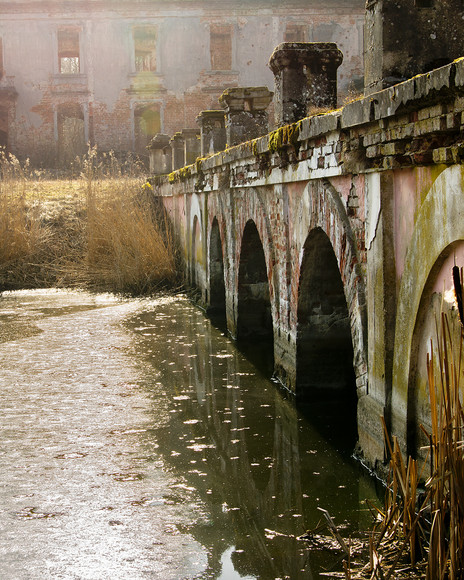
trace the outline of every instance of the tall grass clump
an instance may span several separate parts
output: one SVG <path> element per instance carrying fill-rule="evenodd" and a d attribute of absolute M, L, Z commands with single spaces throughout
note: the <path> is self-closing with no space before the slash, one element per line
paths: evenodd
<path fill-rule="evenodd" d="M 87 223 L 86 232 L 86 266 L 82 272 L 86 278 L 86 284 L 99 288 L 112 288 L 118 292 L 147 293 L 161 283 L 174 285 L 176 277 L 176 254 L 169 226 L 161 204 L 157 204 L 153 196 L 153 189 L 149 182 L 138 183 L 136 189 L 130 187 L 128 180 L 121 176 L 113 179 L 110 188 L 101 187 L 99 180 L 95 180 L 96 151 L 91 149 L 83 169 L 83 177 L 86 182 Z"/>
<path fill-rule="evenodd" d="M 55 179 L 45 172 L 32 170 L 27 162 L 21 163 L 12 155 L 0 151 L 0 290 L 39 287 L 74 287 L 136 294 L 147 293 L 176 283 L 176 249 L 162 205 L 157 203 L 151 186 L 146 180 L 139 165 L 133 159 L 121 161 L 112 153 L 100 155 L 95 148 L 89 148 L 87 155 L 72 162 L 72 177 Z"/>
<path fill-rule="evenodd" d="M 390 458 L 390 474 L 387 484 L 384 509 L 377 511 L 377 522 L 371 534 L 369 547 L 370 562 L 361 569 L 352 569 L 346 572 L 346 578 L 370 578 L 375 579 L 424 578 L 428 580 L 464 580 L 464 466 L 463 353 L 462 273 L 454 266 L 453 273 L 458 314 L 454 311 L 442 312 L 437 323 L 436 340 L 427 356 L 427 368 L 432 427 L 428 430 L 421 426 L 429 442 L 428 457 L 420 470 L 416 461 L 410 457 L 405 461 L 396 437 L 390 440 L 384 423 L 385 439 Z"/>

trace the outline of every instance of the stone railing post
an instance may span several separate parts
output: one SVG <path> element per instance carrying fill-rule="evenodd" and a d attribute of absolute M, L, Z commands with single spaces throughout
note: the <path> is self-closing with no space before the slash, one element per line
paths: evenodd
<path fill-rule="evenodd" d="M 227 142 L 229 146 L 233 146 L 268 133 L 269 127 L 267 109 L 272 99 L 273 93 L 265 87 L 240 87 L 227 89 L 218 100 L 225 109 L 226 119 L 226 128 Z"/>
<path fill-rule="evenodd" d="M 206 111 L 202 111 L 196 118 L 197 123 L 200 127 L 201 154 L 202 158 L 206 155 L 225 150 L 226 142 L 225 117 L 223 110 L 208 110 Z"/>
<path fill-rule="evenodd" d="M 200 131 L 197 129 L 190 128 L 186 129 L 182 129 L 181 133 L 184 143 L 184 161 L 185 165 L 193 164 L 200 155 Z"/>
<path fill-rule="evenodd" d="M 275 77 L 275 106 L 276 124 L 280 126 L 293 123 L 307 116 L 311 108 L 337 108 L 337 70 L 343 59 L 343 55 L 335 43 L 282 43 L 276 47 L 268 63 Z"/>
<path fill-rule="evenodd" d="M 158 133 L 153 138 L 147 147 L 149 154 L 150 172 L 153 174 L 158 175 L 170 173 L 172 169 L 172 153 L 170 145 L 170 139 L 168 135 Z"/>
<path fill-rule="evenodd" d="M 172 153 L 172 170 L 175 171 L 185 166 L 184 140 L 181 133 L 177 132 L 171 137 L 170 142 Z"/>

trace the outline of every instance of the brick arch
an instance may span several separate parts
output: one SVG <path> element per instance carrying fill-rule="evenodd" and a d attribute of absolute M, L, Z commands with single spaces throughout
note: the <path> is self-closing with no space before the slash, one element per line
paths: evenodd
<path fill-rule="evenodd" d="M 246 224 L 251 220 L 256 226 L 263 248 L 268 278 L 272 318 L 274 327 L 275 327 L 280 314 L 280 292 L 276 264 L 276 260 L 269 214 L 264 197 L 265 193 L 253 188 L 246 189 L 246 205 L 241 203 L 239 197 L 234 209 L 234 217 L 235 229 L 232 235 L 235 235 L 236 245 L 234 249 L 233 264 L 233 269 L 235 273 L 234 288 L 234 294 L 237 295 L 238 291 L 238 277 L 242 239 L 245 229 Z"/>
<path fill-rule="evenodd" d="M 195 286 L 201 289 L 205 270 L 205 257 L 204 230 L 204 226 L 200 201 L 196 195 L 192 195 L 190 203 L 187 238 L 188 242 L 187 251 L 187 257 L 189 281 Z"/>
<path fill-rule="evenodd" d="M 403 442 L 408 441 L 408 418 L 413 415 L 410 408 L 412 398 L 411 393 L 417 360 L 417 331 L 424 313 L 424 309 L 429 307 L 430 301 L 426 299 L 431 296 L 443 263 L 464 240 L 464 194 L 463 190 L 464 176 L 464 166 L 453 166 L 444 170 L 437 178 L 428 192 L 417 216 L 411 241 L 408 248 L 398 296 L 396 320 L 393 366 L 392 405 L 392 432 Z"/>
<path fill-rule="evenodd" d="M 364 281 L 357 242 L 341 196 L 327 179 L 315 183 L 308 184 L 295 215 L 293 242 L 295 258 L 293 268 L 291 288 L 291 294 L 294 303 L 291 315 L 291 324 L 296 329 L 297 323 L 298 293 L 305 246 L 308 235 L 317 228 L 326 235 L 333 249 L 342 282 L 349 316 L 353 351 L 353 366 L 359 395 L 367 393 L 367 319 Z"/>
<path fill-rule="evenodd" d="M 211 223 L 208 238 L 208 256 L 207 260 L 209 287 L 209 301 L 208 314 L 216 319 L 221 326 L 226 326 L 226 294 L 225 271 L 225 265 L 224 236 L 223 237 L 224 225 L 222 231 L 218 220 L 215 216 Z"/>

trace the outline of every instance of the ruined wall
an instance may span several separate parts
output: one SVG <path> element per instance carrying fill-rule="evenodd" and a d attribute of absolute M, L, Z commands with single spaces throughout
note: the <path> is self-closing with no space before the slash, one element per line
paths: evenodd
<path fill-rule="evenodd" d="M 103 149 L 144 152 L 150 137 L 159 132 L 171 135 L 185 127 L 196 127 L 195 119 L 201 110 L 219 108 L 218 98 L 226 88 L 233 86 L 265 85 L 273 89 L 273 75 L 266 65 L 273 48 L 287 38 L 337 42 L 344 54 L 344 62 L 338 74 L 341 98 L 351 89 L 361 89 L 363 75 L 362 50 L 363 0 L 333 1 L 323 3 L 294 0 L 284 3 L 255 0 L 220 3 L 208 0 L 146 1 L 68 1 L 64 10 L 61 1 L 17 1 L 0 3 L 0 38 L 3 75 L 0 79 L 0 108 L 8 112 L 7 143 L 12 152 L 46 162 L 51 162 L 65 141 L 73 152 L 79 152 L 88 139 Z M 4 97 L 6 87 L 17 93 L 13 103 Z"/>

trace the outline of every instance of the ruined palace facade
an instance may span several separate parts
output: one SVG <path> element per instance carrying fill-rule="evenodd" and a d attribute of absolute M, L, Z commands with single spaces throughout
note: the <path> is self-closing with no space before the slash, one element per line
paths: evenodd
<path fill-rule="evenodd" d="M 147 143 L 157 133 L 173 134 L 184 127 L 197 128 L 195 120 L 200 111 L 219 108 L 218 98 L 227 87 L 261 85 L 273 89 L 273 74 L 266 65 L 273 48 L 282 41 L 336 42 L 344 54 L 338 80 L 341 96 L 361 87 L 363 74 L 362 51 L 364 0 L 288 0 L 284 2 L 272 0 L 67 0 L 0 0 L 0 144 L 16 155 L 44 164 L 67 163 L 74 155 L 84 151 L 89 141 L 101 150 L 132 151 L 144 154 Z"/>

